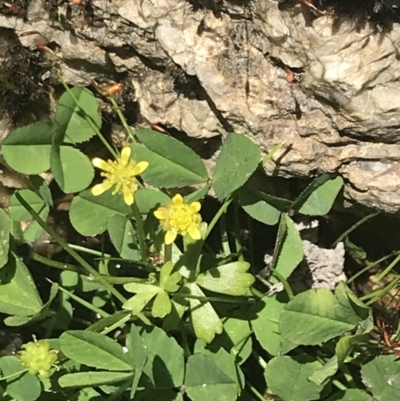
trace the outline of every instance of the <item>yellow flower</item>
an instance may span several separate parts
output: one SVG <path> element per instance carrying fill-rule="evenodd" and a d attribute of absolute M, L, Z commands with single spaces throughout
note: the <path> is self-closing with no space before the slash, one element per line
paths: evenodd
<path fill-rule="evenodd" d="M 51 369 L 52 365 L 56 362 L 57 358 L 57 350 L 50 350 L 50 343 L 46 340 L 39 340 L 41 341 L 36 341 L 25 344 L 21 347 L 24 349 L 20 354 L 20 360 L 23 365 L 28 369 L 29 374 L 34 375 L 38 374 L 40 378 L 45 379 L 51 376 Z"/>
<path fill-rule="evenodd" d="M 181 195 L 177 194 L 173 198 L 171 203 L 157 209 L 154 213 L 155 217 L 159 219 L 166 233 L 164 242 L 168 245 L 174 242 L 178 234 L 183 236 L 187 234 L 193 239 L 197 240 L 201 239 L 201 234 L 199 228 L 202 220 L 199 212 L 201 208 L 201 204 L 198 202 L 186 203 Z"/>
<path fill-rule="evenodd" d="M 138 180 L 134 177 L 144 172 L 143 171 L 148 167 L 148 162 L 143 161 L 138 163 L 135 161 L 130 159 L 131 151 L 130 147 L 127 146 L 122 149 L 120 157 L 114 161 L 108 160 L 107 162 L 99 158 L 94 158 L 92 162 L 94 166 L 103 170 L 101 176 L 105 177 L 104 181 L 100 184 L 96 185 L 92 188 L 92 194 L 96 196 L 100 195 L 115 185 L 116 187 L 112 194 L 122 193 L 126 204 L 130 206 L 134 203 L 134 193 L 138 188 Z"/>

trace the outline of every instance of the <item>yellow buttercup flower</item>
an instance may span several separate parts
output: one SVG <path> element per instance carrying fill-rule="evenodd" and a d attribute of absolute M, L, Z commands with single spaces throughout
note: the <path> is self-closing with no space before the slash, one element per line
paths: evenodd
<path fill-rule="evenodd" d="M 51 368 L 57 360 L 57 350 L 50 350 L 50 343 L 46 340 L 41 340 L 27 343 L 22 346 L 23 350 L 20 353 L 20 360 L 23 365 L 28 369 L 29 374 L 34 375 L 39 375 L 40 378 L 45 379 L 51 376 Z"/>
<path fill-rule="evenodd" d="M 104 180 L 101 184 L 95 185 L 92 189 L 92 194 L 96 196 L 100 195 L 112 187 L 116 186 L 112 194 L 122 193 L 126 204 L 130 206 L 134 203 L 134 193 L 138 188 L 138 182 L 135 176 L 140 175 L 148 166 L 148 162 L 143 161 L 138 163 L 135 161 L 130 159 L 131 151 L 130 147 L 127 146 L 122 149 L 120 157 L 113 161 L 109 160 L 105 161 L 99 158 L 94 158 L 92 162 L 94 166 L 104 171 L 100 175 L 106 178 Z"/>
<path fill-rule="evenodd" d="M 200 211 L 202 205 L 198 202 L 186 203 L 181 195 L 179 193 L 173 197 L 172 202 L 164 206 L 158 208 L 154 213 L 155 217 L 160 220 L 161 224 L 166 232 L 164 243 L 167 245 L 172 244 L 175 240 L 178 234 L 183 236 L 187 234 L 193 239 L 197 240 L 201 239 L 201 233 L 199 228 L 202 221 L 201 216 L 198 212 Z"/>

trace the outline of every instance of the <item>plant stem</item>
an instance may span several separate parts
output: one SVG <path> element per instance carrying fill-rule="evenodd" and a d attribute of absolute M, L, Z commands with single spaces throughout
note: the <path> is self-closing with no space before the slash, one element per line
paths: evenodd
<path fill-rule="evenodd" d="M 214 216 L 212 220 L 208 226 L 207 229 L 204 240 L 205 240 L 213 229 L 216 224 L 221 216 L 225 212 L 232 201 L 232 198 L 227 198 L 221 206 L 217 213 Z"/>
<path fill-rule="evenodd" d="M 253 394 L 261 401 L 268 401 L 259 391 L 246 380 L 246 385 Z"/>
<path fill-rule="evenodd" d="M 164 261 L 165 263 L 171 261 L 172 259 L 172 244 L 164 244 Z"/>
<path fill-rule="evenodd" d="M 72 98 L 77 106 L 81 111 L 85 117 L 86 120 L 97 135 L 106 147 L 111 154 L 117 159 L 118 155 L 115 151 L 110 145 L 101 133 L 99 129 L 93 121 L 91 117 L 87 115 L 87 114 L 82 108 L 80 105 L 78 100 L 74 95 L 62 77 L 62 76 L 59 70 L 56 70 L 57 72 L 58 77 L 65 89 L 69 94 Z"/>
<path fill-rule="evenodd" d="M 121 326 L 130 320 L 132 317 L 131 313 L 128 313 L 128 314 L 112 325 L 106 328 L 102 331 L 100 333 L 105 335 L 111 332 L 115 329 Z"/>
<path fill-rule="evenodd" d="M 86 308 L 97 314 L 99 314 L 101 317 L 106 318 L 110 316 L 111 315 L 101 309 L 96 307 L 90 303 L 79 297 L 73 293 L 67 290 L 60 286 L 59 285 L 59 290 L 69 296 L 69 297 L 77 302 Z"/>
<path fill-rule="evenodd" d="M 222 250 L 224 257 L 227 257 L 233 253 L 230 247 L 228 235 L 226 225 L 226 209 L 225 211 L 222 215 L 220 221 L 221 232 L 221 236 Z"/>
<path fill-rule="evenodd" d="M 353 231 L 361 225 L 372 218 L 382 213 L 379 211 L 377 211 L 366 216 L 360 220 L 344 232 L 337 238 L 331 246 L 333 248 L 335 248 L 337 244 L 341 241 Z"/>
<path fill-rule="evenodd" d="M 273 147 L 268 154 L 264 156 L 261 163 L 264 164 L 271 159 L 276 152 L 285 144 L 287 140 L 285 139 Z"/>
<path fill-rule="evenodd" d="M 16 197 L 26 210 L 31 214 L 34 219 L 50 236 L 86 270 L 90 274 L 98 281 L 102 284 L 105 289 L 107 290 L 123 303 L 126 301 L 125 297 L 100 275 L 100 273 L 95 269 L 84 259 L 75 251 L 70 247 L 66 241 L 47 224 L 46 224 L 30 205 L 28 204 L 18 191 L 15 193 Z"/>
<path fill-rule="evenodd" d="M 240 225 L 239 208 L 238 201 L 236 197 L 234 200 L 234 221 L 235 239 L 235 243 L 236 251 L 238 255 L 238 260 L 240 261 L 244 261 L 243 249 L 242 244 L 240 238 Z"/>
<path fill-rule="evenodd" d="M 147 261 L 148 259 L 148 253 L 145 238 L 145 234 L 142 216 L 136 203 L 134 203 L 131 207 L 134 215 L 137 227 L 137 231 L 141 256 L 141 260 L 143 261 Z"/>
<path fill-rule="evenodd" d="M 114 109 L 119 117 L 121 122 L 127 133 L 132 142 L 135 143 L 137 142 L 132 131 L 127 122 L 118 104 L 114 98 L 115 97 L 110 96 L 108 97 L 112 104 Z"/>
<path fill-rule="evenodd" d="M 3 381 L 13 379 L 13 378 L 21 375 L 29 371 L 27 370 L 29 369 L 24 369 L 24 370 L 10 374 L 10 375 L 2 377 L 0 377 L 0 381 Z"/>

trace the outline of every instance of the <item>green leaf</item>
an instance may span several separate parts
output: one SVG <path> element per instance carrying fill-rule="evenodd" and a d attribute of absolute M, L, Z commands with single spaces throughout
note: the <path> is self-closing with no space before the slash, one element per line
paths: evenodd
<path fill-rule="evenodd" d="M 353 389 L 355 388 L 351 389 L 348 389 L 344 391 L 339 391 L 337 392 L 326 400 L 327 401 L 373 401 L 370 395 L 368 394 L 364 391 L 359 389 Z"/>
<path fill-rule="evenodd" d="M 133 379 L 133 374 L 128 372 L 104 372 L 90 371 L 86 372 L 66 374 L 60 377 L 58 381 L 59 385 L 63 388 L 80 387 L 88 387 L 117 383 L 128 379 L 132 377 Z"/>
<path fill-rule="evenodd" d="M 192 401 L 205 401 L 237 400 L 237 385 L 235 381 L 218 367 L 210 357 L 200 354 L 192 354 L 188 359 L 186 371 L 185 384 L 186 391 Z"/>
<path fill-rule="evenodd" d="M 52 130 L 53 126 L 51 122 L 40 122 L 19 128 L 9 134 L 2 144 L 2 150 L 4 158 L 9 166 L 19 173 L 32 175 L 42 173 L 46 171 L 50 168 L 50 154 L 53 134 Z"/>
<path fill-rule="evenodd" d="M 256 169 L 260 162 L 260 152 L 258 148 L 249 138 L 244 135 L 233 133 L 229 133 L 222 146 L 220 155 L 219 155 L 212 180 L 212 185 L 219 200 L 222 200 L 239 188 L 244 185 Z"/>
<path fill-rule="evenodd" d="M 39 313 L 43 305 L 29 271 L 21 260 L 20 260 L 12 252 L 7 263 L 0 271 L 0 312 L 6 314 L 24 316 L 31 316 Z"/>
<path fill-rule="evenodd" d="M 11 221 L 7 213 L 2 209 L 0 209 L 0 269 L 6 264 L 8 260 L 8 256 L 10 241 L 10 237 Z"/>
<path fill-rule="evenodd" d="M 32 316 L 27 317 L 23 316 L 11 316 L 4 319 L 4 323 L 8 326 L 12 326 L 15 327 L 33 323 L 34 322 L 45 319 L 49 316 L 49 312 L 50 306 L 52 302 L 56 296 L 58 292 L 58 286 L 56 283 L 52 283 L 49 299 L 42 307 L 39 313 Z"/>
<path fill-rule="evenodd" d="M 249 357 L 252 351 L 252 332 L 249 321 L 247 319 L 247 309 L 246 312 L 241 314 L 237 313 L 223 320 L 223 325 L 224 331 L 213 340 L 212 343 L 207 345 L 207 351 L 213 352 L 213 356 L 207 353 L 212 359 L 217 358 L 216 356 L 221 348 L 234 357 L 234 361 L 239 365 L 242 365 Z M 203 344 L 203 341 L 200 340 L 196 343 Z M 215 359 L 216 364 L 219 365 L 219 362 Z"/>
<path fill-rule="evenodd" d="M 62 95 L 57 104 L 55 119 L 55 123 L 57 124 L 57 129 L 63 131 L 64 141 L 67 143 L 80 143 L 88 140 L 95 135 L 95 133 L 87 120 L 90 119 L 100 130 L 101 124 L 101 116 L 99 112 L 99 102 L 88 89 L 81 87 L 75 87 L 70 89 L 70 92 L 67 91 Z M 71 94 L 79 101 L 77 106 Z"/>
<path fill-rule="evenodd" d="M 195 346 L 193 354 L 202 354 L 210 358 L 221 371 L 228 375 L 231 379 L 235 381 L 237 386 L 237 396 L 239 396 L 244 387 L 245 380 L 244 375 L 240 368 L 237 364 L 235 360 L 235 353 L 226 351 L 222 346 L 216 346 L 214 341 L 210 346 L 201 340 L 196 340 Z M 219 336 L 217 339 L 221 337 Z"/>
<path fill-rule="evenodd" d="M 212 306 L 211 303 L 206 300 L 202 300 L 194 298 L 190 298 L 188 299 L 190 306 L 193 327 L 197 338 L 204 340 L 207 343 L 211 343 L 216 334 L 221 334 L 223 330 L 223 326 L 221 320 Z M 183 290 L 189 290 L 189 293 L 197 297 L 205 298 L 205 294 L 201 290 L 196 283 L 187 283 Z"/>
<path fill-rule="evenodd" d="M 238 192 L 239 201 L 246 213 L 254 219 L 263 223 L 267 225 L 274 225 L 278 223 L 281 212 L 278 208 L 274 206 L 270 199 L 271 197 L 258 191 L 251 190 L 242 186 Z"/>
<path fill-rule="evenodd" d="M 128 351 L 128 357 L 130 357 L 131 365 L 135 367 L 134 374 L 134 378 L 131 389 L 130 398 L 133 399 L 135 394 L 145 365 L 148 357 L 148 352 L 136 326 L 132 322 L 130 332 L 127 338 L 126 344 Z"/>
<path fill-rule="evenodd" d="M 178 284 L 182 277 L 180 273 L 177 271 L 173 272 L 174 266 L 174 264 L 170 261 L 168 262 L 167 262 L 161 267 L 160 272 L 160 286 L 166 291 L 171 293 L 172 292 L 176 292 L 180 288 L 179 284 Z"/>
<path fill-rule="evenodd" d="M 138 162 L 143 161 L 149 162 L 149 166 L 142 175 L 145 181 L 153 186 L 169 188 L 172 187 L 181 187 L 205 182 L 208 178 L 208 174 L 203 162 L 199 156 L 184 144 L 173 138 L 155 131 L 147 129 L 140 129 L 137 132 L 138 139 L 146 146 L 135 144 L 131 145 L 133 159 Z"/>
<path fill-rule="evenodd" d="M 119 254 L 123 259 L 132 260 L 140 260 L 140 253 L 136 237 L 136 233 L 132 225 L 132 223 L 128 217 L 120 214 L 116 214 L 107 218 L 107 229 L 109 233 L 111 241 Z"/>
<path fill-rule="evenodd" d="M 48 184 L 47 183 L 41 176 L 37 175 L 33 176 L 30 176 L 30 180 L 32 184 L 37 191 L 36 191 L 45 202 L 48 206 L 53 207 L 53 203 L 52 194 Z"/>
<path fill-rule="evenodd" d="M 168 293 L 162 290 L 155 297 L 152 309 L 152 316 L 155 318 L 163 318 L 171 312 L 172 308 L 172 306 Z"/>
<path fill-rule="evenodd" d="M 367 388 L 371 391 L 374 397 L 379 401 L 396 401 L 399 399 L 400 387 L 400 362 L 397 356 L 393 355 L 384 355 L 378 357 L 367 363 L 361 368 L 362 379 Z"/>
<path fill-rule="evenodd" d="M 52 151 L 51 162 L 51 169 L 57 183 L 64 193 L 71 193 L 78 192 L 87 188 L 93 180 L 94 174 L 94 169 L 88 157 L 78 150 L 68 146 L 61 146 L 59 149 L 59 156 Z"/>
<path fill-rule="evenodd" d="M 208 193 L 210 189 L 210 187 L 209 185 L 205 185 L 197 190 L 183 197 L 185 198 L 186 202 L 191 203 L 197 201 L 199 201 L 205 197 Z"/>
<path fill-rule="evenodd" d="M 303 244 L 299 232 L 291 218 L 286 213 L 281 215 L 281 221 L 278 233 L 277 240 L 274 252 L 274 262 L 273 260 L 274 271 L 277 271 L 286 280 L 302 260 L 304 255 L 303 252 Z M 271 276 L 271 282 L 278 282 L 279 280 L 276 276 Z"/>
<path fill-rule="evenodd" d="M 312 182 L 296 200 L 292 208 L 305 215 L 318 216 L 326 215 L 330 210 L 337 196 L 343 185 L 343 179 L 339 176 L 334 177 L 330 174 L 325 174 Z"/>
<path fill-rule="evenodd" d="M 357 326 L 360 320 L 354 311 L 342 306 L 338 300 L 328 289 L 312 289 L 299 294 L 287 304 L 280 318 L 280 331 L 283 337 L 295 344 L 304 345 L 316 345 L 327 341 L 335 337 L 353 329 Z M 292 322 L 296 322 L 295 326 Z"/>
<path fill-rule="evenodd" d="M 123 351 L 121 346 L 113 340 L 101 334 L 88 331 L 79 331 L 77 330 L 64 332 L 59 339 L 62 352 L 69 358 L 79 363 L 100 369 L 130 371 L 132 370 L 129 360 Z"/>
<path fill-rule="evenodd" d="M 265 371 L 265 376 L 268 386 L 272 392 L 280 397 L 285 401 L 301 401 L 316 400 L 320 399 L 320 394 L 324 386 L 318 386 L 307 379 L 322 365 L 317 361 L 311 361 L 308 359 L 299 357 L 297 358 L 286 356 L 280 356 L 272 359 L 268 364 Z"/>
<path fill-rule="evenodd" d="M 42 220 L 46 221 L 49 213 L 49 208 L 46 202 L 36 193 L 28 189 L 22 189 L 18 191 L 18 192 L 29 205 L 38 213 Z M 28 211 L 19 201 L 14 193 L 10 199 L 10 207 L 9 211 L 11 219 L 18 221 L 31 220 L 32 218 L 31 214 Z M 29 226 L 23 233 L 23 237 L 25 241 L 32 242 L 38 239 L 42 235 L 44 231 L 42 227 L 34 220 Z"/>
<path fill-rule="evenodd" d="M 265 297 L 252 306 L 249 311 L 250 316 L 257 315 L 256 319 L 251 319 L 251 324 L 253 328 L 255 336 L 261 345 L 270 355 L 277 356 L 283 355 L 298 346 L 283 338 L 279 329 L 279 320 L 282 312 L 288 301 L 288 299 L 286 295 L 282 293 L 277 293 L 273 295 Z"/>
<path fill-rule="evenodd" d="M 172 201 L 169 196 L 159 190 L 153 189 L 143 188 L 145 189 L 139 189 L 135 194 L 135 201 L 139 209 L 142 214 L 146 214 L 150 212 L 150 210 L 156 207 L 161 206 Z"/>
<path fill-rule="evenodd" d="M 167 389 L 180 387 L 183 383 L 184 377 L 184 357 L 183 350 L 173 337 L 169 337 L 163 330 L 153 325 L 153 327 L 142 332 L 142 338 L 148 353 L 148 358 L 143 371 L 155 388 L 159 389 L 163 388 Z"/>
<path fill-rule="evenodd" d="M 69 214 L 72 225 L 81 235 L 88 236 L 94 236 L 104 232 L 107 226 L 107 220 L 109 217 L 117 214 L 122 215 L 129 215 L 131 211 L 130 207 L 125 204 L 121 194 L 112 195 L 112 190 L 107 191 L 101 195 L 97 196 L 92 195 L 91 191 L 88 190 L 81 193 L 73 199 Z"/>
<path fill-rule="evenodd" d="M 131 311 L 133 315 L 139 314 L 154 297 L 159 293 L 163 291 L 159 286 L 148 284 L 132 283 L 123 285 L 125 289 L 130 292 L 137 292 L 137 294 L 129 299 L 123 304 L 122 308 Z M 134 286 L 137 287 L 139 286 L 145 290 L 134 290 Z"/>
<path fill-rule="evenodd" d="M 44 210 L 49 210 L 46 203 L 41 196 L 34 192 L 29 189 L 22 189 L 18 191 L 18 192 L 21 197 L 33 208 L 36 213 L 40 214 Z M 14 194 L 10 197 L 10 202 L 9 213 L 11 218 L 16 221 L 23 221 L 32 219 L 32 217 L 28 210 L 22 205 Z"/>
<path fill-rule="evenodd" d="M 19 376 L 14 376 L 10 379 L 6 381 L 7 385 L 6 388 L 8 395 L 18 401 L 34 401 L 38 399 L 41 393 L 41 386 L 37 377 L 26 373 Z M 21 363 L 16 356 L 5 356 L 0 358 L 0 370 L 1 374 L 0 379 L 3 377 L 10 376 L 19 372 L 22 372 L 27 370 Z"/>
<path fill-rule="evenodd" d="M 234 296 L 247 295 L 251 286 L 255 282 L 255 277 L 246 271 L 250 268 L 250 263 L 238 261 L 210 269 L 198 275 L 196 279 L 196 283 L 203 288 L 216 292 Z"/>

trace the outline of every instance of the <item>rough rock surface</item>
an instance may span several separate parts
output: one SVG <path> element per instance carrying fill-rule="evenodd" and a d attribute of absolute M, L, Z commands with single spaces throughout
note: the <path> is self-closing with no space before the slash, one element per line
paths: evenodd
<path fill-rule="evenodd" d="M 31 0 L 25 20 L 17 16 L 0 16 L 0 26 L 16 31 L 25 47 L 48 42 L 57 43 L 57 56 L 64 61 L 58 64 L 68 82 L 78 85 L 87 85 L 90 80 L 126 72 L 133 86 L 143 121 L 163 124 L 206 142 L 211 138 L 224 135 L 231 130 L 249 135 L 265 153 L 283 139 L 287 140 L 285 147 L 265 168 L 265 173 L 285 177 L 312 176 L 327 172 L 340 172 L 346 179 L 345 196 L 362 204 L 394 213 L 400 209 L 400 169 L 394 168 L 400 157 L 398 142 L 400 122 L 400 24 L 394 23 L 390 28 L 379 31 L 370 23 L 361 24 L 357 15 L 335 15 L 329 12 L 319 17 L 300 4 L 282 9 L 276 0 L 255 0 L 251 2 L 240 2 L 169 0 L 83 0 L 81 5 L 68 1 L 52 1 L 59 5 L 56 11 L 48 12 L 45 7 L 51 0 Z M 22 36 L 27 30 L 41 33 Z"/>
<path fill-rule="evenodd" d="M 325 248 L 319 244 L 319 224 L 318 220 L 314 220 L 304 219 L 306 220 L 295 225 L 299 231 L 302 240 L 304 255 L 304 259 L 295 269 L 288 279 L 288 282 L 296 294 L 312 288 L 325 288 L 333 291 L 340 282 L 348 280 L 344 272 L 345 256 L 345 250 L 344 243 L 340 242 L 333 248 Z M 267 276 L 270 270 L 270 266 L 273 260 L 273 255 L 266 254 L 264 260 L 266 267 L 259 273 L 263 276 Z M 270 293 L 283 291 L 283 283 L 277 283 L 270 289 Z"/>

